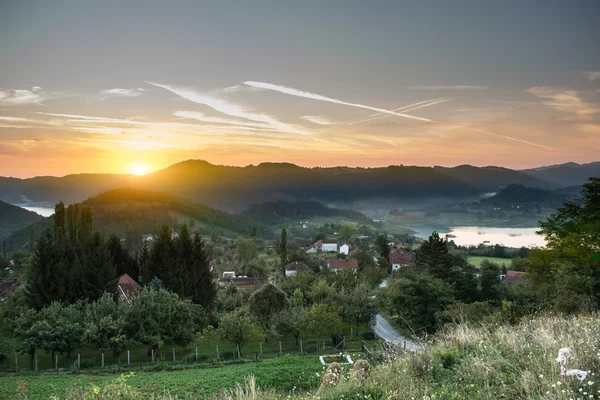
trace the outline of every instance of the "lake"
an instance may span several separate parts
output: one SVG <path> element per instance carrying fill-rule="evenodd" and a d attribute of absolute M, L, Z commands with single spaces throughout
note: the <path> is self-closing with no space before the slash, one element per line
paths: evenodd
<path fill-rule="evenodd" d="M 452 240 L 458 245 L 476 245 L 488 241 L 490 245 L 499 244 L 509 247 L 514 247 L 518 248 L 523 246 L 527 247 L 532 246 L 545 246 L 545 242 L 542 236 L 535 234 L 539 227 L 525 228 L 507 228 L 485 227 L 476 227 L 469 226 L 465 227 L 452 227 L 449 232 L 439 232 L 441 236 L 447 234 L 455 235 L 447 240 Z"/>

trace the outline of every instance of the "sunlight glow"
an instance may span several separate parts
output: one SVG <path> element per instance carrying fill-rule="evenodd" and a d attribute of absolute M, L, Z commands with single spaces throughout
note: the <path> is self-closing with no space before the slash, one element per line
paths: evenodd
<path fill-rule="evenodd" d="M 144 175 L 150 172 L 150 168 L 146 164 L 140 163 L 133 163 L 130 167 L 130 173 L 134 175 L 138 175 L 139 176 Z"/>

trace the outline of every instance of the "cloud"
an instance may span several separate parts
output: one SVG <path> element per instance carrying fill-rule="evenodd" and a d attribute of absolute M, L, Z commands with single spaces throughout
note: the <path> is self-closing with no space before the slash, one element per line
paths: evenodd
<path fill-rule="evenodd" d="M 431 106 L 452 100 L 456 98 L 440 98 L 436 99 L 428 100 L 416 103 L 406 106 L 391 110 L 394 111 L 406 111 L 406 112 L 415 110 Z M 385 114 L 373 114 L 373 118 L 364 119 L 345 123 L 344 125 L 352 125 L 356 124 L 390 117 L 393 115 Z"/>
<path fill-rule="evenodd" d="M 598 79 L 600 79 L 600 71 L 587 71 L 583 73 L 587 78 L 590 81 L 594 81 Z"/>
<path fill-rule="evenodd" d="M 238 126 L 245 126 L 261 128 L 270 130 L 273 128 L 269 124 L 258 122 L 250 122 L 218 117 L 207 116 L 201 112 L 187 111 L 177 111 L 172 114 L 174 115 L 183 118 L 196 120 L 202 122 L 221 124 L 233 125 Z"/>
<path fill-rule="evenodd" d="M 300 97 L 321 101 L 366 109 L 378 112 L 402 117 L 427 122 L 434 122 L 432 120 L 401 113 L 357 103 L 348 102 L 300 90 L 279 85 L 261 82 L 251 81 L 245 81 L 244 84 L 255 87 L 271 90 L 290 95 Z"/>
<path fill-rule="evenodd" d="M 417 90 L 484 90 L 489 88 L 488 86 L 470 85 L 418 85 L 416 86 L 411 86 L 407 88 Z"/>
<path fill-rule="evenodd" d="M 115 96 L 136 97 L 142 95 L 142 93 L 146 91 L 145 89 L 141 88 L 124 89 L 122 88 L 114 88 L 112 89 L 103 90 L 99 93 L 106 96 Z"/>
<path fill-rule="evenodd" d="M 576 120 L 588 120 L 592 118 L 594 114 L 600 113 L 600 108 L 594 104 L 589 102 L 585 102 L 579 95 L 578 91 L 556 89 L 549 87 L 532 87 L 526 91 L 542 99 L 544 99 L 543 104 L 558 111 L 574 114 Z"/>
<path fill-rule="evenodd" d="M 326 117 L 322 116 L 301 116 L 300 118 L 307 121 L 320 125 L 335 125 L 338 123 Z"/>
<path fill-rule="evenodd" d="M 268 115 L 264 114 L 256 113 L 247 108 L 220 98 L 214 97 L 213 95 L 200 93 L 188 88 L 170 85 L 166 85 L 150 82 L 146 83 L 168 90 L 188 100 L 196 103 L 205 105 L 219 112 L 235 117 L 257 122 L 265 123 L 282 132 L 300 134 L 307 134 L 309 133 L 300 127 L 295 126 L 284 123 Z"/>
<path fill-rule="evenodd" d="M 50 96 L 42 91 L 42 87 L 35 86 L 30 90 L 15 89 L 13 90 L 0 90 L 0 105 L 7 106 L 15 106 L 33 104 L 41 105 L 41 102 L 50 98 Z"/>

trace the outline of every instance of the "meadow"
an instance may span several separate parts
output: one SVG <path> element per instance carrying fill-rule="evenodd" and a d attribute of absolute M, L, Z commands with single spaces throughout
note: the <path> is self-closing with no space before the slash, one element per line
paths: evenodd
<path fill-rule="evenodd" d="M 508 269 L 510 269 L 511 261 L 513 261 L 509 258 L 488 257 L 482 256 L 469 256 L 467 259 L 470 264 L 477 268 L 481 268 L 482 262 L 486 260 L 492 263 L 499 265 L 501 267 L 504 263 Z"/>

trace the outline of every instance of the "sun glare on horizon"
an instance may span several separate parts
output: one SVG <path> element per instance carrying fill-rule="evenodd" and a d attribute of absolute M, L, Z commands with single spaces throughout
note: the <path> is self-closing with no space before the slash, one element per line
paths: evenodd
<path fill-rule="evenodd" d="M 139 176 L 145 175 L 149 173 L 150 169 L 148 165 L 143 163 L 134 163 L 130 166 L 129 170 L 131 174 Z"/>

